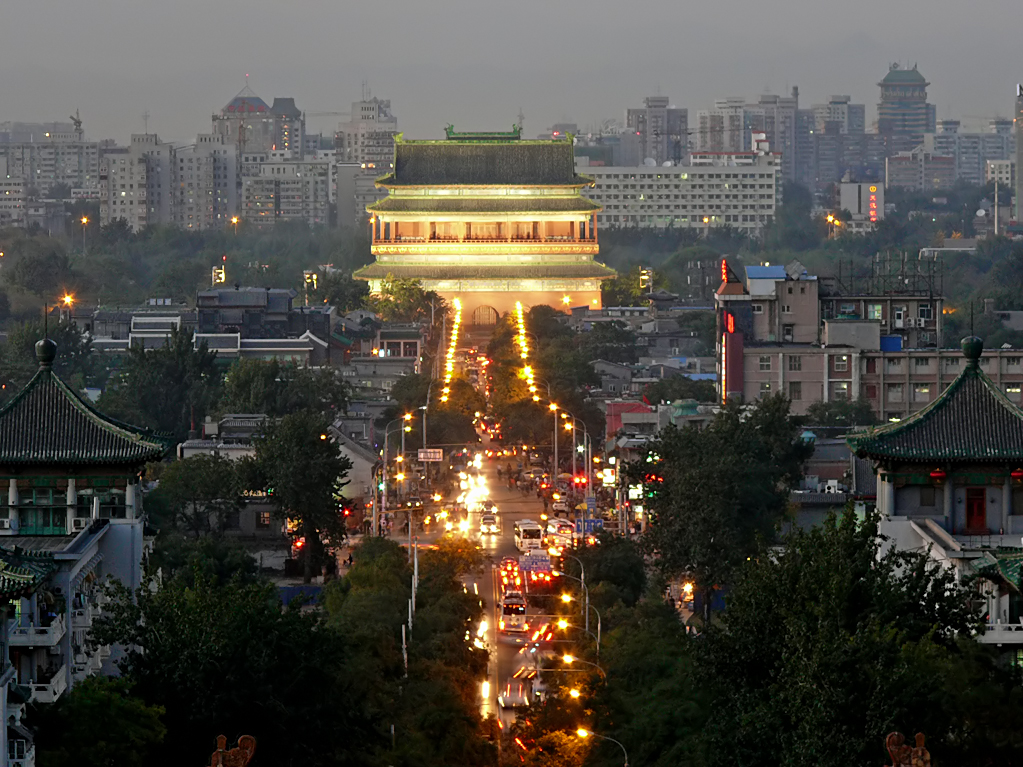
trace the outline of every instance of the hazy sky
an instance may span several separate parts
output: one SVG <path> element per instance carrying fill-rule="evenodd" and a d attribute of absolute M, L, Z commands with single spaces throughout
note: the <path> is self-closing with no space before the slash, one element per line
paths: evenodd
<path fill-rule="evenodd" d="M 249 72 L 251 87 L 269 103 L 276 96 L 292 96 L 306 113 L 347 111 L 366 80 L 374 95 L 389 99 L 407 137 L 439 137 L 448 121 L 462 129 L 507 128 L 522 108 L 527 135 L 535 135 L 556 121 L 575 121 L 583 128 L 613 116 L 657 91 L 694 114 L 717 97 L 783 93 L 798 84 L 802 106 L 840 92 L 868 105 L 869 121 L 879 96 L 876 85 L 893 61 L 916 63 L 932 84 L 928 92 L 940 118 L 1011 116 L 1016 82 L 1023 78 L 1023 60 L 1011 53 L 1020 45 L 1015 0 L 981 0 L 970 4 L 948 0 L 862 0 L 855 2 L 728 0 L 699 4 L 665 0 L 503 0 L 458 0 L 353 2 L 318 0 L 36 0 L 28 2 L 7 1 L 0 19 L 0 120 L 61 121 L 79 108 L 89 139 L 112 137 L 122 142 L 143 129 L 142 112 L 149 111 L 149 128 L 165 140 L 186 141 L 210 129 L 210 118 L 242 88 Z M 332 131 L 339 118 L 309 116 L 312 129 Z"/>

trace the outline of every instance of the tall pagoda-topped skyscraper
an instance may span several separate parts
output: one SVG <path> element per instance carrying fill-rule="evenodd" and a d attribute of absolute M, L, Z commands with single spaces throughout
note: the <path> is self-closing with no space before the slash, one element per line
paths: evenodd
<path fill-rule="evenodd" d="M 593 260 L 598 251 L 596 214 L 601 208 L 579 193 L 592 180 L 576 173 L 572 140 L 521 140 L 519 128 L 507 133 L 456 133 L 449 125 L 445 140 L 412 141 L 396 136 L 393 171 L 376 182 L 390 194 L 369 207 L 374 263 L 357 271 L 354 276 L 369 281 L 372 292 L 378 292 L 387 277 L 419 279 L 426 289 L 437 291 L 450 301 L 458 296 L 472 325 L 492 325 L 499 314 L 513 310 L 516 300 L 528 305 L 546 304 L 562 308 L 585 305 L 600 308 L 600 281 L 614 276 L 614 271 Z"/>

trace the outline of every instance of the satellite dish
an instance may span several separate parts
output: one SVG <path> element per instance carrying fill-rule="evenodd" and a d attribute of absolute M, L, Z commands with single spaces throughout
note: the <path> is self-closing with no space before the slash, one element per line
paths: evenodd
<path fill-rule="evenodd" d="M 978 209 L 976 213 L 977 218 L 978 217 L 983 217 L 986 215 L 986 211 L 983 209 Z"/>
<path fill-rule="evenodd" d="M 666 161 L 662 163 L 662 167 L 672 167 L 673 163 L 670 161 Z"/>
<path fill-rule="evenodd" d="M 653 158 L 648 158 L 650 157 L 644 159 L 644 166 L 656 166 L 657 164 L 655 159 Z"/>

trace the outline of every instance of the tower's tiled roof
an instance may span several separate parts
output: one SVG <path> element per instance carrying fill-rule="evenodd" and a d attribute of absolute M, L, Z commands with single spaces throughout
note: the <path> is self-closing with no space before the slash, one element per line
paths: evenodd
<path fill-rule="evenodd" d="M 925 408 L 903 420 L 851 436 L 847 441 L 858 456 L 882 461 L 889 460 L 930 463 L 967 462 L 1010 462 L 1023 464 L 1023 411 L 1010 401 L 995 383 L 980 370 L 978 362 L 983 348 L 981 339 L 969 338 L 962 341 L 968 364 L 947 389 Z"/>
<path fill-rule="evenodd" d="M 893 65 L 887 74 L 878 85 L 916 85 L 927 86 L 929 84 L 921 73 L 917 70 L 916 66 L 909 68 L 903 68 Z"/>
<path fill-rule="evenodd" d="M 516 140 L 485 142 L 459 140 L 423 141 L 404 141 L 399 134 L 395 141 L 394 171 L 378 181 L 383 186 L 583 186 L 591 183 L 591 179 L 576 174 L 573 145 L 569 140 Z"/>
<path fill-rule="evenodd" d="M 16 547 L 12 550 L 0 546 L 0 599 L 9 600 L 27 596 L 34 592 L 57 567 L 52 555 L 44 554 L 28 553 Z"/>
<path fill-rule="evenodd" d="M 170 447 L 169 442 L 145 430 L 119 423 L 102 415 L 62 381 L 51 369 L 56 347 L 51 341 L 45 340 L 36 345 L 40 368 L 22 391 L 0 410 L 0 465 L 23 464 L 120 464 L 139 465 L 162 458 Z"/>

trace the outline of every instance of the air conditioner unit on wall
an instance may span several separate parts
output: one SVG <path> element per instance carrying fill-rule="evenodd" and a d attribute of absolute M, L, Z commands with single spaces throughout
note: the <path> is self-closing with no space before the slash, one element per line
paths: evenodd
<path fill-rule="evenodd" d="M 90 520 L 86 518 L 72 518 L 72 531 L 80 531 L 85 529 L 89 525 Z"/>
<path fill-rule="evenodd" d="M 9 529 L 10 527 L 10 520 L 8 519 L 0 519 L 0 529 Z"/>

